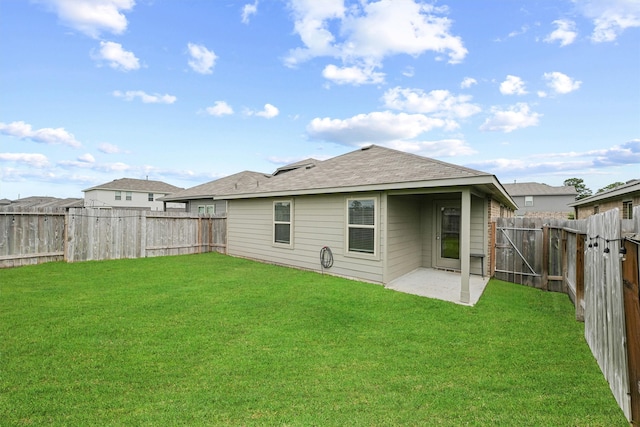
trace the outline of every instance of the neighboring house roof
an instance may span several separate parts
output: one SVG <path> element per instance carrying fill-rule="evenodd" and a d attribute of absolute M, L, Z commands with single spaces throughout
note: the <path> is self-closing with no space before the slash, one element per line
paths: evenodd
<path fill-rule="evenodd" d="M 201 198 L 211 198 L 215 195 L 224 194 L 241 189 L 254 188 L 269 179 L 272 175 L 249 171 L 245 171 L 235 174 L 177 192 L 170 195 L 159 198 L 159 200 L 168 201 L 183 201 Z"/>
<path fill-rule="evenodd" d="M 493 175 L 472 169 L 420 156 L 373 145 L 323 161 L 310 159 L 280 168 L 272 176 L 253 172 L 241 172 L 242 178 L 249 176 L 251 180 L 244 185 L 229 185 L 215 181 L 199 186 L 198 195 L 222 199 L 261 197 L 359 191 L 371 191 L 389 189 L 435 188 L 444 186 L 463 185 L 485 186 L 486 191 L 496 195 L 499 200 L 512 207 L 516 206 L 512 199 Z M 190 189 L 164 198 L 166 200 L 185 200 L 185 193 L 195 189 Z M 222 180 L 238 181 L 237 174 Z M 206 185 L 210 191 L 203 192 Z"/>
<path fill-rule="evenodd" d="M 636 193 L 640 194 L 640 179 L 636 179 L 625 182 L 625 184 L 610 190 L 604 191 L 588 197 L 579 200 L 569 205 L 575 207 L 583 206 L 610 199 L 621 198 L 625 196 L 629 196 Z"/>
<path fill-rule="evenodd" d="M 80 198 L 63 198 L 65 199 L 45 196 L 32 196 L 11 201 L 7 204 L 3 201 L 2 206 L 5 207 L 36 208 L 60 208 L 83 207 L 84 201 Z"/>
<path fill-rule="evenodd" d="M 556 187 L 541 183 L 531 182 L 522 182 L 524 183 L 503 184 L 504 188 L 512 197 L 521 196 L 554 196 L 567 195 L 576 196 L 577 192 L 574 186 L 560 186 Z"/>
<path fill-rule="evenodd" d="M 144 179 L 145 180 L 140 179 L 122 178 L 83 190 L 81 191 L 85 192 L 95 190 L 133 191 L 140 192 L 166 193 L 168 194 L 177 192 L 184 189 L 165 183 L 166 182 Z"/>

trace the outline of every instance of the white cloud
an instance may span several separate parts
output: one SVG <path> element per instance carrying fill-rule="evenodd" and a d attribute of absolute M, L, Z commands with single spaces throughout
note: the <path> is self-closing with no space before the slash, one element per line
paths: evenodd
<path fill-rule="evenodd" d="M 445 90 L 434 90 L 427 93 L 419 89 L 413 89 L 396 87 L 389 90 L 382 96 L 386 107 L 398 110 L 415 113 L 432 113 L 437 117 L 460 118 L 465 118 L 481 112 L 481 108 L 469 102 L 472 98 L 470 95 L 460 95 L 456 96 Z"/>
<path fill-rule="evenodd" d="M 636 0 L 573 0 L 578 10 L 586 17 L 593 20 L 594 28 L 591 38 L 593 42 L 610 42 L 615 41 L 620 34 L 625 30 L 629 28 L 640 27 L 640 3 Z"/>
<path fill-rule="evenodd" d="M 109 32 L 115 34 L 122 34 L 127 28 L 127 20 L 123 12 L 129 11 L 134 8 L 135 0 L 40 0 L 40 2 L 45 4 L 55 11 L 62 23 L 87 35 L 94 38 L 98 38 L 103 31 Z"/>
<path fill-rule="evenodd" d="M 338 67 L 332 64 L 328 64 L 325 68 L 322 73 L 325 78 L 332 81 L 337 84 L 351 84 L 355 85 L 368 84 L 378 84 L 384 82 L 384 73 L 374 72 L 372 67 L 362 68 L 357 66 L 345 67 Z"/>
<path fill-rule="evenodd" d="M 89 163 L 91 164 L 96 162 L 94 156 L 89 153 L 85 153 L 77 158 L 79 162 Z"/>
<path fill-rule="evenodd" d="M 416 57 L 428 51 L 447 56 L 450 63 L 460 63 L 468 53 L 460 38 L 451 34 L 452 21 L 445 16 L 446 8 L 420 3 L 414 0 L 382 0 L 374 2 L 363 1 L 345 8 L 343 0 L 310 1 L 306 0 L 288 0 L 294 16 L 294 31 L 299 35 L 304 46 L 290 51 L 285 63 L 290 66 L 295 66 L 314 57 L 329 57 L 338 58 L 343 61 L 343 67 L 325 68 L 325 74 L 332 75 L 332 71 L 372 70 L 381 67 L 385 57 L 404 54 Z M 361 84 L 361 78 L 344 78 L 343 83 L 351 82 Z M 374 75 L 373 71 L 364 74 Z"/>
<path fill-rule="evenodd" d="M 577 81 L 566 75 L 560 72 L 551 72 L 549 73 L 544 73 L 544 78 L 547 82 L 547 84 L 555 93 L 560 94 L 566 94 L 576 90 L 580 87 L 582 83 L 581 81 Z"/>
<path fill-rule="evenodd" d="M 231 106 L 224 101 L 216 101 L 213 106 L 207 107 L 205 111 L 210 115 L 221 117 L 219 116 L 230 115 L 234 113 L 234 112 Z"/>
<path fill-rule="evenodd" d="M 499 89 L 502 94 L 507 95 L 522 95 L 527 94 L 525 84 L 520 77 L 515 76 L 511 75 L 507 75 L 506 80 L 501 83 Z"/>
<path fill-rule="evenodd" d="M 307 127 L 307 133 L 311 138 L 328 141 L 350 146 L 358 146 L 369 143 L 376 143 L 410 139 L 437 128 L 452 130 L 458 126 L 455 122 L 439 118 L 428 117 L 422 114 L 410 114 L 402 113 L 396 114 L 388 111 L 356 115 L 348 119 L 314 118 Z"/>
<path fill-rule="evenodd" d="M 279 111 L 278 108 L 272 105 L 267 103 L 262 111 L 255 112 L 251 112 L 248 114 L 252 115 L 252 114 L 257 116 L 262 117 L 269 119 L 273 118 L 279 115 Z"/>
<path fill-rule="evenodd" d="M 462 82 L 461 81 L 460 87 L 464 89 L 469 88 L 474 85 L 477 84 L 477 80 L 473 78 L 469 77 L 465 77 Z"/>
<path fill-rule="evenodd" d="M 566 46 L 571 44 L 576 40 L 577 34 L 575 27 L 575 22 L 569 20 L 563 19 L 552 21 L 556 25 L 556 29 L 547 36 L 544 41 L 548 43 L 552 43 L 556 41 L 560 41 L 560 46 Z"/>
<path fill-rule="evenodd" d="M 143 91 L 128 91 L 124 92 L 118 91 L 114 91 L 113 94 L 116 97 L 125 99 L 127 101 L 131 101 L 138 97 L 143 103 L 151 103 L 172 104 L 178 99 L 174 96 L 166 94 L 165 95 L 155 94 L 148 94 Z"/>
<path fill-rule="evenodd" d="M 48 167 L 49 163 L 47 157 L 41 154 L 33 153 L 0 153 L 0 161 L 13 162 L 18 163 L 25 164 L 31 167 L 40 168 Z"/>
<path fill-rule="evenodd" d="M 520 177 L 524 174 L 531 176 L 538 174 L 544 174 L 575 171 L 583 175 L 587 171 L 593 171 L 614 166 L 630 166 L 640 164 L 640 139 L 635 139 L 625 143 L 599 150 L 591 150 L 582 152 L 550 153 L 529 155 L 526 159 L 515 159 L 499 158 L 467 164 L 467 167 L 494 172 L 496 174 L 511 174 L 515 177 Z"/>
<path fill-rule="evenodd" d="M 131 52 L 124 50 L 121 44 L 108 41 L 101 41 L 98 53 L 92 52 L 91 56 L 95 61 L 106 61 L 111 68 L 122 71 L 128 71 L 140 69 L 139 59 Z"/>
<path fill-rule="evenodd" d="M 63 128 L 45 128 L 34 130 L 32 129 L 31 125 L 22 121 L 18 121 L 7 124 L 0 122 L 0 134 L 16 137 L 20 139 L 28 139 L 38 143 L 67 145 L 76 148 L 81 147 L 81 143 L 75 139 L 74 135 L 68 132 Z"/>
<path fill-rule="evenodd" d="M 285 63 L 290 66 L 294 66 L 309 59 L 320 56 L 330 56 L 339 57 L 340 49 L 333 46 L 335 38 L 328 28 L 330 20 L 343 19 L 345 10 L 343 0 L 327 0 L 321 1 L 289 0 L 289 6 L 292 10 L 294 17 L 294 32 L 300 36 L 301 40 L 305 47 L 295 49 L 289 52 L 289 56 L 285 59 Z"/>
<path fill-rule="evenodd" d="M 249 20 L 250 16 L 255 15 L 257 12 L 258 0 L 257 0 L 252 4 L 246 4 L 243 6 L 242 13 L 242 23 L 247 24 L 249 23 Z"/>
<path fill-rule="evenodd" d="M 98 150 L 103 153 L 108 154 L 117 154 L 125 152 L 121 148 L 116 145 L 108 143 L 102 143 L 98 146 Z"/>
<path fill-rule="evenodd" d="M 640 139 L 635 139 L 625 143 L 603 150 L 588 152 L 588 154 L 592 154 L 596 156 L 594 160 L 594 166 L 601 167 L 616 165 L 627 165 L 640 164 Z"/>
<path fill-rule="evenodd" d="M 528 104 L 524 103 L 519 103 L 510 107 L 506 110 L 502 110 L 496 107 L 491 108 L 491 116 L 480 126 L 480 130 L 485 131 L 498 131 L 508 133 L 515 130 L 538 125 L 541 114 L 530 111 Z"/>
<path fill-rule="evenodd" d="M 217 57 L 213 51 L 209 50 L 203 45 L 188 43 L 188 51 L 191 58 L 188 62 L 189 66 L 196 72 L 202 74 L 211 74 L 213 71 Z"/>

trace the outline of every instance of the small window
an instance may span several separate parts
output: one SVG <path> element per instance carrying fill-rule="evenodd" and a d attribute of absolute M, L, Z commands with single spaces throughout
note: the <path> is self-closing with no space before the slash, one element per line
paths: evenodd
<path fill-rule="evenodd" d="M 291 245 L 292 216 L 291 213 L 292 201 L 276 201 L 274 204 L 274 227 L 273 229 L 274 243 L 279 244 Z"/>
<path fill-rule="evenodd" d="M 533 197 L 534 196 L 525 196 L 525 206 L 534 206 Z"/>
<path fill-rule="evenodd" d="M 347 202 L 348 215 L 347 234 L 347 244 L 348 252 L 364 254 L 375 254 L 376 222 L 376 199 L 349 199 Z"/>
<path fill-rule="evenodd" d="M 131 201 L 132 199 L 132 192 L 126 192 L 126 199 L 127 201 Z"/>
<path fill-rule="evenodd" d="M 154 194 L 152 193 L 148 193 L 148 201 L 153 202 L 154 200 Z"/>
<path fill-rule="evenodd" d="M 199 205 L 198 208 L 198 214 L 203 214 L 213 215 L 215 212 L 215 205 Z"/>
<path fill-rule="evenodd" d="M 121 200 L 121 191 L 115 191 L 115 200 Z"/>
<path fill-rule="evenodd" d="M 623 219 L 633 219 L 633 206 L 632 201 L 623 201 L 623 210 L 622 215 L 623 213 Z"/>

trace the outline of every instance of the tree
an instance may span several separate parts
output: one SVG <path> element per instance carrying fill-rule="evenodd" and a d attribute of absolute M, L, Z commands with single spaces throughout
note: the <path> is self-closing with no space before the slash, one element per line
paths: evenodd
<path fill-rule="evenodd" d="M 597 193 L 599 193 L 610 190 L 625 184 L 622 182 L 614 182 L 598 190 Z"/>
<path fill-rule="evenodd" d="M 577 193 L 576 200 L 579 200 L 592 195 L 592 191 L 585 186 L 583 179 L 577 178 L 572 178 L 565 180 L 563 184 L 566 186 L 572 186 L 576 189 Z"/>

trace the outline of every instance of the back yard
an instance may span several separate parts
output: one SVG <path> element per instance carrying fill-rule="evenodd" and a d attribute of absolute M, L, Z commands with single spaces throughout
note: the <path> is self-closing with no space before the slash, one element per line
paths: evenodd
<path fill-rule="evenodd" d="M 211 254 L 67 264 L 55 263 L 0 270 L 0 425 L 351 425 L 453 425 L 628 426 L 583 337 L 583 324 L 574 321 L 574 310 L 567 296 L 492 280 L 475 308 L 390 291 L 380 286 Z"/>

